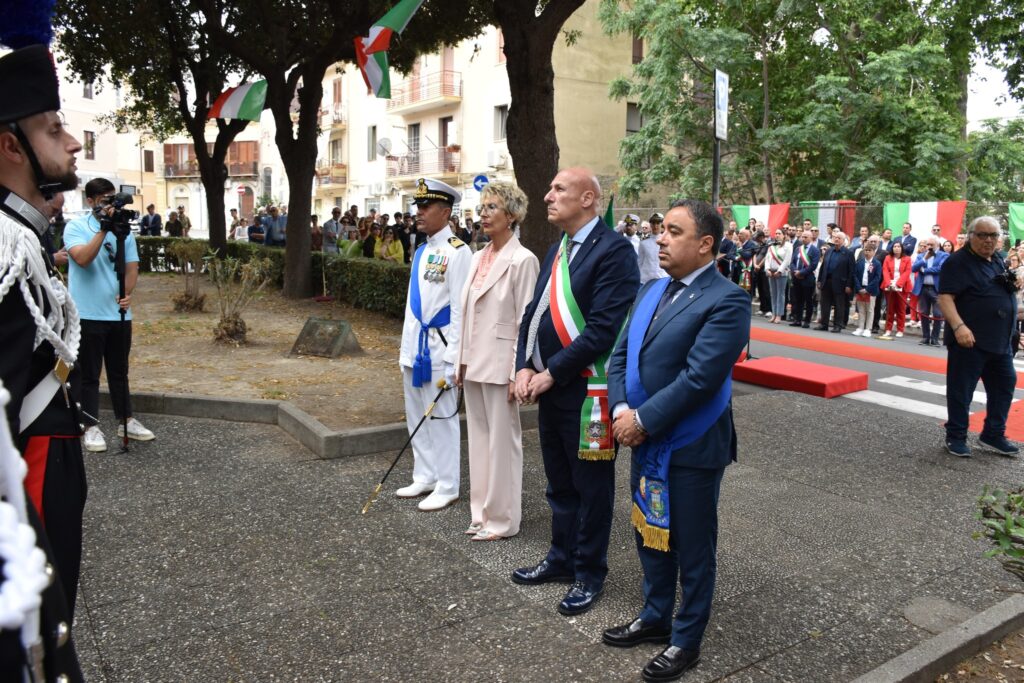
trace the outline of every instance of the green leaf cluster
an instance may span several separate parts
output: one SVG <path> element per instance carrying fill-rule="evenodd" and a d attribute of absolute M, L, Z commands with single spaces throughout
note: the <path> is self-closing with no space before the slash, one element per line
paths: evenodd
<path fill-rule="evenodd" d="M 1008 491 L 990 489 L 986 486 L 982 495 L 978 498 L 975 518 L 981 522 L 984 531 L 977 532 L 974 536 L 987 538 L 994 546 L 984 553 L 986 557 L 996 557 L 1007 571 L 1024 580 L 1024 487 Z"/>
<path fill-rule="evenodd" d="M 671 188 L 676 196 L 709 196 L 711 185 L 714 110 L 713 73 L 716 68 L 730 75 L 729 139 L 722 144 L 722 203 L 754 204 L 806 199 L 848 198 L 868 202 L 951 199 L 1016 195 L 1020 190 L 1018 173 L 1001 182 L 996 176 L 1017 158 L 1016 130 L 991 129 L 969 142 L 965 135 L 966 75 L 970 70 L 972 16 L 956 3 L 931 3 L 917 7 L 899 0 L 601 0 L 601 20 L 609 34 L 628 33 L 644 38 L 644 58 L 629 75 L 610 84 L 610 96 L 638 104 L 642 114 L 642 129 L 621 141 L 620 159 L 625 172 L 619 190 L 629 198 L 659 186 Z M 970 0 L 970 5 L 999 5 L 988 0 Z"/>

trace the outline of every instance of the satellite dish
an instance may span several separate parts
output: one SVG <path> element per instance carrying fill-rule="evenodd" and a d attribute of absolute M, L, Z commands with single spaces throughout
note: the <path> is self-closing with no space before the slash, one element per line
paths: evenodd
<path fill-rule="evenodd" d="M 390 139 L 385 137 L 380 139 L 377 144 L 377 148 L 379 153 L 384 156 L 389 155 L 392 149 L 392 143 Z"/>

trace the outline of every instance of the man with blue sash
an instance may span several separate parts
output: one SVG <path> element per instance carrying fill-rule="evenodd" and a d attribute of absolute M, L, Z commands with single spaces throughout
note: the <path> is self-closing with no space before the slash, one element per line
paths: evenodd
<path fill-rule="evenodd" d="M 641 289 L 608 367 L 609 402 L 613 407 L 613 432 L 619 444 L 632 448 L 631 487 L 633 494 L 631 519 L 644 575 L 644 607 L 636 619 L 603 632 L 603 641 L 610 646 L 630 647 L 643 642 L 667 643 L 668 647 L 648 663 L 642 673 L 645 681 L 673 681 L 698 663 L 702 638 L 709 619 L 716 575 L 717 511 L 720 487 L 725 467 L 736 459 L 737 443 L 731 408 L 731 371 L 749 337 L 751 314 L 749 299 L 743 290 L 719 274 L 714 264 L 723 232 L 722 218 L 708 203 L 692 200 L 675 201 L 665 217 L 665 229 L 658 239 L 660 264 L 670 277 L 650 282 Z M 682 602 L 674 614 L 677 581 L 682 586 Z"/>
<path fill-rule="evenodd" d="M 462 200 L 460 193 L 445 183 L 432 179 L 420 179 L 414 199 L 417 208 L 416 229 L 428 237 L 413 256 L 400 353 L 408 428 L 412 433 L 437 394 L 437 382 L 443 379 L 453 386 L 462 321 L 461 294 L 470 270 L 472 253 L 465 243 L 453 235 L 448 223 L 454 205 Z M 432 418 L 426 420 L 412 441 L 414 460 L 413 483 L 396 491 L 398 498 L 412 498 L 430 493 L 417 507 L 423 511 L 439 510 L 458 500 L 460 481 L 460 426 L 457 414 L 456 391 L 449 391 L 440 396 Z"/>

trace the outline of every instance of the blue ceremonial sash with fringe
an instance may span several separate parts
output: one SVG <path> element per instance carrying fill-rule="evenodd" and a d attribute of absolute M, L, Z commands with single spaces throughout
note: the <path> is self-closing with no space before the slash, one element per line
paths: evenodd
<path fill-rule="evenodd" d="M 642 537 L 644 547 L 669 552 L 669 524 L 670 520 L 668 474 L 672 452 L 693 442 L 703 435 L 719 418 L 728 405 L 731 395 L 731 372 L 714 396 L 687 416 L 666 436 L 655 440 L 650 437 L 632 451 L 637 460 L 641 474 L 637 488 L 633 493 L 633 505 L 630 522 Z M 653 285 L 636 306 L 629 324 L 625 386 L 628 405 L 636 410 L 650 398 L 640 381 L 639 356 L 647 332 L 659 302 L 671 278 L 662 278 Z"/>
<path fill-rule="evenodd" d="M 410 307 L 414 316 L 421 326 L 418 342 L 418 348 L 412 370 L 412 384 L 415 388 L 431 384 L 432 380 L 432 367 L 429 346 L 429 328 L 441 328 L 450 324 L 451 308 L 450 304 L 439 310 L 429 322 L 423 321 L 418 269 L 418 265 L 426 244 L 423 244 L 416 250 L 412 266 L 410 288 Z"/>

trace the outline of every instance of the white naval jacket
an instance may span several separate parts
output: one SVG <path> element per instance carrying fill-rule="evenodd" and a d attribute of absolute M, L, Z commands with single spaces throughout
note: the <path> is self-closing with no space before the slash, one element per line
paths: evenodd
<path fill-rule="evenodd" d="M 436 328 L 429 331 L 428 342 L 432 367 L 439 370 L 445 362 L 455 365 L 458 357 L 462 318 L 461 295 L 471 267 L 472 253 L 468 245 L 454 246 L 450 241 L 454 236 L 450 227 L 446 227 L 427 239 L 416 272 L 411 272 L 411 278 L 418 278 L 423 319 L 426 323 L 446 305 L 451 305 L 450 325 L 440 329 L 448 345 L 443 344 Z M 407 295 L 399 362 L 403 366 L 412 368 L 417 354 L 421 325 L 413 314 L 410 305 L 410 290 Z M 438 255 L 448 258 L 443 282 L 423 279 L 428 265 L 428 255 Z"/>

